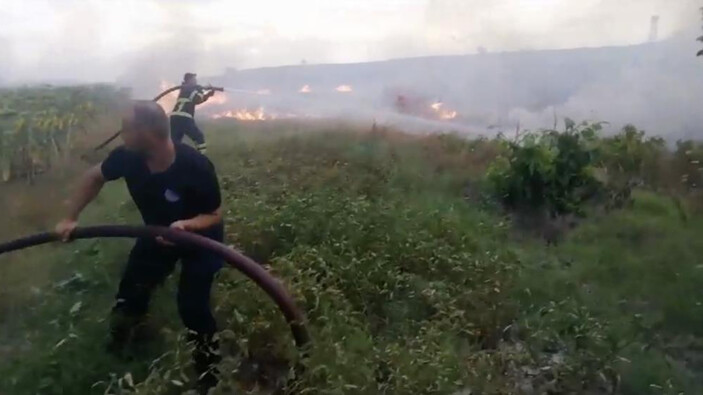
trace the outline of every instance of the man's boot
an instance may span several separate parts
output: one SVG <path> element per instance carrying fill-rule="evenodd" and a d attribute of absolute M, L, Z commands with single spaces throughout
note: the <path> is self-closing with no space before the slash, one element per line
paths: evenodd
<path fill-rule="evenodd" d="M 219 372 L 216 365 L 221 361 L 221 357 L 219 349 L 219 343 L 212 334 L 205 334 L 189 333 L 188 337 L 188 341 L 194 343 L 193 358 L 195 371 L 198 376 L 198 393 L 203 395 L 207 394 L 209 390 L 217 385 Z"/>
<path fill-rule="evenodd" d="M 108 343 L 106 348 L 109 353 L 119 357 L 124 357 L 125 348 L 130 340 L 135 327 L 143 321 L 143 316 L 129 314 L 118 308 L 114 308 L 111 314 L 110 321 L 110 340 Z"/>

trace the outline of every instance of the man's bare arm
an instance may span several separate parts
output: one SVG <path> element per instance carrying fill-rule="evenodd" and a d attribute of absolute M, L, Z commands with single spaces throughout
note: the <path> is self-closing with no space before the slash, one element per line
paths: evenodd
<path fill-rule="evenodd" d="M 181 220 L 174 222 L 169 226 L 172 228 L 192 232 L 202 231 L 218 224 L 222 221 L 222 212 L 220 207 L 213 212 L 208 214 L 201 214 L 186 220 Z M 174 244 L 166 240 L 163 237 L 159 236 L 155 239 L 160 243 L 167 246 L 173 246 Z"/>
<path fill-rule="evenodd" d="M 81 213 L 88 204 L 93 201 L 101 190 L 105 183 L 105 181 L 99 164 L 86 172 L 81 179 L 77 190 L 69 202 L 67 219 L 79 220 L 78 219 Z"/>
<path fill-rule="evenodd" d="M 105 180 L 102 174 L 101 166 L 97 165 L 86 172 L 81 179 L 78 187 L 76 191 L 68 202 L 68 208 L 66 217 L 57 225 L 55 230 L 61 237 L 65 241 L 69 239 L 74 229 L 76 228 L 78 219 L 81 213 L 88 204 L 93 201 L 105 184 Z"/>
<path fill-rule="evenodd" d="M 174 222 L 171 227 L 194 232 L 201 231 L 209 228 L 218 224 L 222 221 L 222 212 L 221 208 L 217 208 L 214 212 L 206 214 L 201 214 L 196 216 L 190 219 L 178 221 Z"/>

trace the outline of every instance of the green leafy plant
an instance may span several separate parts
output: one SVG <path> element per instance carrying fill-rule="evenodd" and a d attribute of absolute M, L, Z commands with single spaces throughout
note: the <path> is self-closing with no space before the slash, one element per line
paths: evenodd
<path fill-rule="evenodd" d="M 621 132 L 611 137 L 603 138 L 600 143 L 600 149 L 599 166 L 606 170 L 609 183 L 621 185 L 629 184 L 650 186 L 655 188 L 665 183 L 667 175 L 663 173 L 668 156 L 668 152 L 665 141 L 660 137 L 646 137 L 644 131 L 638 129 L 632 125 L 626 125 Z"/>
<path fill-rule="evenodd" d="M 676 175 L 678 176 L 676 180 L 683 192 L 688 193 L 697 194 L 703 185 L 703 144 L 696 141 L 686 140 L 684 141 L 678 141 L 671 160 L 671 166 Z"/>
<path fill-rule="evenodd" d="M 50 86 L 0 90 L 0 155 L 0 168 L 3 181 L 24 177 L 31 182 L 38 172 L 44 171 L 51 167 L 53 162 L 69 157 L 73 144 L 75 131 L 85 131 L 87 125 L 95 119 L 97 115 L 114 109 L 115 105 L 126 97 L 124 92 L 107 85 L 93 85 L 72 87 L 54 87 Z"/>
<path fill-rule="evenodd" d="M 563 132 L 552 130 L 528 132 L 515 141 L 506 141 L 507 153 L 500 157 L 489 170 L 487 177 L 495 195 L 509 208 L 520 210 L 545 210 L 552 216 L 571 213 L 580 213 L 584 202 L 595 194 L 602 186 L 595 176 L 594 166 L 598 150 L 596 134 L 601 130 L 601 124 L 592 124 L 584 123 L 578 126 L 568 120 L 566 128 Z"/>
<path fill-rule="evenodd" d="M 284 282 L 306 314 L 313 339 L 307 360 L 300 361 L 291 341 L 289 328 L 273 304 L 253 283 L 231 269 L 221 271 L 212 296 L 221 329 L 222 381 L 214 393 L 403 394 L 582 394 L 691 394 L 702 393 L 703 317 L 700 257 L 703 253 L 703 216 L 692 214 L 689 226 L 682 226 L 671 200 L 659 191 L 634 189 L 632 205 L 607 215 L 585 218 L 564 242 L 549 248 L 509 231 L 504 217 L 492 207 L 467 202 L 462 192 L 467 182 L 477 186 L 483 163 L 498 155 L 494 169 L 510 165 L 511 144 L 503 140 L 465 142 L 454 136 L 373 135 L 325 126 L 327 133 L 311 133 L 314 123 L 292 136 L 290 124 L 246 125 L 219 123 L 206 125 L 214 143 L 211 157 L 220 174 L 229 243 L 262 264 Z M 95 240 L 38 252 L 37 260 L 21 254 L 3 264 L 1 312 L 7 312 L 0 351 L 7 350 L 0 361 L 0 392 L 11 394 L 132 394 L 186 394 L 194 382 L 189 347 L 184 342 L 173 296 L 176 288 L 173 279 L 154 295 L 150 320 L 162 334 L 131 361 L 117 360 L 104 353 L 109 312 L 129 243 Z M 603 150 L 612 142 L 587 126 L 571 124 L 567 132 L 586 134 L 562 140 L 549 132 L 523 137 L 519 143 L 537 145 L 536 158 L 546 157 L 543 174 L 573 173 L 575 168 L 598 180 L 607 163 Z M 88 213 L 85 222 L 137 222 L 139 218 L 123 186 L 113 182 Z M 668 152 L 660 166 L 673 169 L 673 158 L 680 158 L 685 172 L 702 151 L 696 143 L 681 144 L 680 153 Z M 24 197 L 48 204 L 37 188 L 18 184 L 1 189 L 31 191 Z M 640 169 L 639 160 L 622 158 L 611 168 Z M 12 214 L 6 221 L 6 235 L 21 233 Z M 576 160 L 559 163 L 559 152 L 576 152 Z M 26 300 L 18 303 L 17 293 L 36 288 Z M 298 361 L 307 369 L 290 371 Z"/>

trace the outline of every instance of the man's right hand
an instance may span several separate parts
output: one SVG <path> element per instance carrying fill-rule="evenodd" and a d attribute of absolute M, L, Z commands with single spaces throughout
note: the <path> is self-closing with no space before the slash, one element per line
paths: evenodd
<path fill-rule="evenodd" d="M 73 233 L 77 226 L 77 221 L 70 219 L 64 219 L 57 224 L 55 228 L 55 233 L 60 236 L 61 241 L 66 242 L 70 241 Z"/>

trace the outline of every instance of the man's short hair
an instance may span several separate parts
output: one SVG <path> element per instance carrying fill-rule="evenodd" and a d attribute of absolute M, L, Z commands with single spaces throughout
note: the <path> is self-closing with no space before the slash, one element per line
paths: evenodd
<path fill-rule="evenodd" d="M 153 133 L 160 137 L 165 138 L 170 137 L 170 123 L 168 117 L 162 107 L 158 104 L 152 101 L 144 100 L 135 100 L 133 105 L 134 123 L 135 128 Z"/>

